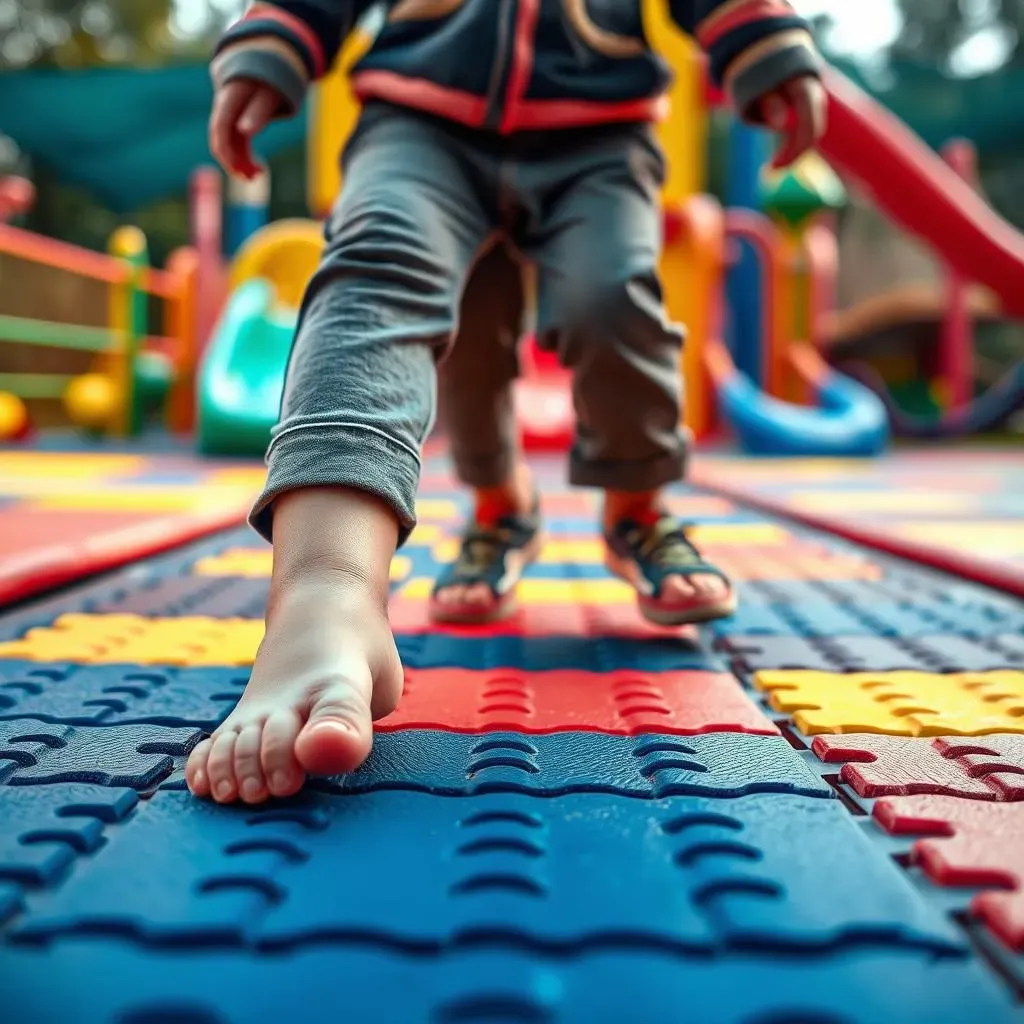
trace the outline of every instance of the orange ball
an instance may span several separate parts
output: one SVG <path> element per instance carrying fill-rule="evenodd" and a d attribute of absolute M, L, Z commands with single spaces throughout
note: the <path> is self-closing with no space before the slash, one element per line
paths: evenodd
<path fill-rule="evenodd" d="M 67 388 L 64 397 L 64 406 L 69 418 L 75 426 L 87 431 L 102 432 L 111 429 L 115 422 L 119 409 L 119 390 L 115 382 L 107 375 L 98 373 L 88 373 L 74 379 Z"/>
<path fill-rule="evenodd" d="M 8 392 L 0 392 L 0 441 L 18 440 L 26 434 L 29 424 L 29 415 L 24 402 L 17 396 Z"/>

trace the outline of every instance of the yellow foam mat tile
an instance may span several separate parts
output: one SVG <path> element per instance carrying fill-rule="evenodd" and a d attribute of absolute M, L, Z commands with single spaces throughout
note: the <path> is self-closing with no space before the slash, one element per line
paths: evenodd
<path fill-rule="evenodd" d="M 939 512 L 952 513 L 971 511 L 977 507 L 977 499 L 973 494 L 965 493 L 922 491 L 869 491 L 859 492 L 822 490 L 793 492 L 786 498 L 790 507 L 806 512 L 830 513 L 837 512 L 923 513 L 932 514 Z"/>
<path fill-rule="evenodd" d="M 712 458 L 701 459 L 698 475 L 710 478 L 735 480 L 740 482 L 766 480 L 775 483 L 790 481 L 848 479 L 853 475 L 870 476 L 877 471 L 877 467 L 871 460 L 855 459 L 773 459 L 763 465 L 752 461 L 735 462 L 727 460 L 719 462 Z"/>
<path fill-rule="evenodd" d="M 901 523 L 895 531 L 900 536 L 926 544 L 951 545 L 966 551 L 1010 555 L 1024 554 L 1024 522 L 1010 520 L 1004 521 L 983 520 L 963 522 L 941 522 L 930 521 Z"/>
<path fill-rule="evenodd" d="M 197 667 L 228 666 L 246 666 L 252 663 L 264 632 L 264 622 L 258 619 L 213 619 L 202 617 L 154 619 L 130 615 L 64 615 L 49 627 L 32 629 L 21 640 L 0 644 L 0 658 L 14 658 L 42 662 L 77 662 L 87 664 L 167 665 Z"/>
<path fill-rule="evenodd" d="M 797 727 L 807 734 L 830 733 L 877 733 L 918 737 L 946 735 L 974 736 L 992 733 L 1024 733 L 1024 671 L 1007 670 L 978 673 L 936 674 L 909 671 L 881 673 L 828 673 L 813 671 L 764 671 L 754 674 L 755 686 L 769 694 L 770 703 L 777 710 L 791 714 Z"/>
<path fill-rule="evenodd" d="M 416 512 L 418 519 L 428 521 L 432 520 L 446 522 L 460 519 L 463 513 L 458 502 L 447 499 L 431 499 L 427 498 L 418 500 L 416 504 Z"/>
<path fill-rule="evenodd" d="M 215 470 L 207 474 L 206 479 L 209 484 L 217 486 L 230 486 L 244 488 L 254 493 L 262 490 L 266 479 L 267 471 L 265 467 L 259 466 L 233 466 Z"/>
<path fill-rule="evenodd" d="M 269 578 L 272 570 L 272 550 L 268 548 L 237 548 L 225 551 L 220 554 L 203 558 L 196 562 L 192 570 L 194 575 L 205 576 L 230 576 L 254 578 Z"/>
<path fill-rule="evenodd" d="M 636 596 L 632 588 L 626 583 L 614 578 L 586 579 L 543 579 L 530 578 L 520 581 L 516 589 L 517 603 L 539 605 L 585 604 L 592 605 L 635 604 Z M 402 597 L 413 600 L 428 600 L 435 582 L 430 578 L 415 577 L 404 584 L 397 593 Z"/>
<path fill-rule="evenodd" d="M 673 514 L 684 519 L 693 519 L 703 517 L 727 516 L 735 513 L 736 509 L 735 504 L 727 499 L 711 495 L 696 495 L 674 496 L 669 495 L 666 500 L 667 507 Z M 597 501 L 593 507 L 597 507 Z"/>
<path fill-rule="evenodd" d="M 80 490 L 37 496 L 28 503 L 29 507 L 42 510 L 68 510 L 114 512 L 159 512 L 210 511 L 218 509 L 239 509 L 241 513 L 247 512 L 253 496 L 251 493 L 229 488 L 185 487 L 162 489 L 150 488 L 110 489 L 98 483 L 93 491 Z"/>
<path fill-rule="evenodd" d="M 101 477 L 124 476 L 137 470 L 144 465 L 144 460 L 137 456 L 127 455 L 82 454 L 74 455 L 39 452 L 0 452 L 0 477 L 31 477 L 37 479 L 57 478 L 68 479 L 72 477 L 94 480 Z"/>
<path fill-rule="evenodd" d="M 270 578 L 272 571 L 272 550 L 268 548 L 238 548 L 228 550 L 219 555 L 207 557 L 198 561 L 193 568 L 193 574 L 201 576 L 226 576 L 252 578 Z M 409 574 L 413 565 L 411 559 L 398 554 L 392 561 L 390 569 L 390 577 L 392 582 L 404 580 Z"/>

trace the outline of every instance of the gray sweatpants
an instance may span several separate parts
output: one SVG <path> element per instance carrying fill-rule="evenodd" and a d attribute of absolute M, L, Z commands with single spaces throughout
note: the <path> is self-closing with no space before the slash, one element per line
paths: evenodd
<path fill-rule="evenodd" d="M 489 301 L 498 314 L 509 296 L 488 291 L 501 257 L 476 261 L 500 232 L 538 269 L 537 336 L 573 373 L 577 429 L 568 478 L 580 486 L 644 492 L 681 478 L 685 465 L 685 436 L 680 424 L 682 331 L 666 319 L 657 272 L 661 240 L 660 190 L 664 162 L 648 126 L 625 125 L 500 137 L 478 133 L 409 111 L 374 104 L 366 109 L 344 155 L 344 186 L 327 225 L 323 260 L 307 288 L 288 367 L 281 416 L 267 453 L 268 478 L 249 521 L 265 538 L 272 539 L 273 500 L 287 491 L 318 486 L 350 487 L 375 494 L 395 510 L 404 540 L 414 525 L 421 445 L 435 422 L 438 361 L 451 356 L 442 373 L 448 424 L 464 481 L 479 486 L 500 482 L 515 448 L 508 387 L 515 372 L 514 354 L 492 343 L 503 331 L 500 319 L 478 338 L 472 324 L 486 324 Z M 468 330 L 458 331 L 463 291 Z M 466 289 L 475 265 L 481 276 Z"/>

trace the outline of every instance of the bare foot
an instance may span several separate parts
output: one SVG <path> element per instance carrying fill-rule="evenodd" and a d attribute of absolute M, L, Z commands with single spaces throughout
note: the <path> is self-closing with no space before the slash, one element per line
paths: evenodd
<path fill-rule="evenodd" d="M 384 609 L 363 583 L 339 576 L 298 585 L 275 598 L 268 616 L 267 631 L 256 658 L 249 684 L 235 709 L 210 737 L 193 749 L 185 772 L 191 793 L 226 804 L 240 799 L 248 805 L 297 793 L 307 775 L 327 776 L 355 770 L 368 757 L 372 742 L 372 721 L 393 712 L 401 695 L 403 679 L 401 665 Z"/>

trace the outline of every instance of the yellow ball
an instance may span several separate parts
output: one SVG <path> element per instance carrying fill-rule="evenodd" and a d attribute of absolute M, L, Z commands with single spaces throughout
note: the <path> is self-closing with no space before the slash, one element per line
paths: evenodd
<path fill-rule="evenodd" d="M 68 416 L 75 425 L 83 430 L 100 431 L 112 428 L 118 411 L 118 388 L 111 378 L 103 374 L 91 373 L 76 377 L 68 387 L 64 396 L 64 406 Z"/>
<path fill-rule="evenodd" d="M 28 413 L 24 402 L 14 394 L 7 392 L 0 392 L 0 441 L 8 441 L 18 438 L 26 427 L 28 420 Z"/>

